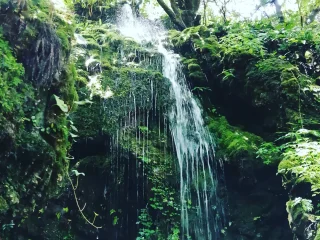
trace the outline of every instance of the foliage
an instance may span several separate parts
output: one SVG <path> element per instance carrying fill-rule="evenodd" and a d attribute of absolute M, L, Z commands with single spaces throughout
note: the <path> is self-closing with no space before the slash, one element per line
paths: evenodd
<path fill-rule="evenodd" d="M 264 19 L 257 21 L 245 21 L 220 25 L 216 23 L 206 26 L 199 26 L 186 29 L 180 33 L 176 31 L 171 31 L 170 36 L 173 44 L 184 55 L 182 60 L 185 65 L 190 79 L 196 88 L 229 91 L 225 93 L 231 98 L 222 101 L 236 101 L 240 99 L 245 103 L 244 108 L 256 109 L 265 115 L 262 109 L 269 109 L 273 114 L 274 121 L 278 128 L 296 128 L 307 127 L 315 123 L 316 119 L 305 115 L 304 111 L 316 111 L 319 107 L 319 97 L 317 93 L 316 80 L 319 76 L 318 70 L 319 66 L 318 52 L 319 38 L 318 34 L 319 26 L 311 24 L 303 28 L 297 27 L 295 21 L 284 24 L 268 19 Z M 207 75 L 202 78 L 208 81 L 198 82 L 197 78 L 193 78 L 190 69 L 196 72 L 196 76 Z M 194 51 L 187 51 L 191 44 Z M 195 65 L 201 66 L 194 70 Z"/>
<path fill-rule="evenodd" d="M 6 213 L 9 209 L 9 207 L 6 201 L 3 197 L 0 196 L 0 212 L 1 214 Z"/>
<path fill-rule="evenodd" d="M 240 157 L 245 157 L 261 159 L 265 165 L 272 165 L 277 164 L 280 160 L 281 152 L 281 148 L 271 142 L 266 142 L 260 137 L 249 132 L 247 132 L 238 127 L 235 127 L 229 124 L 225 117 L 215 115 L 215 116 L 210 119 L 208 126 L 210 130 L 216 136 L 216 140 L 218 144 L 218 147 L 224 156 L 225 157 L 230 160 L 237 159 Z"/>
<path fill-rule="evenodd" d="M 294 207 L 298 205 L 301 205 L 302 210 L 305 212 L 311 212 L 313 209 L 312 201 L 307 199 L 303 199 L 300 197 L 298 197 L 296 198 L 291 201 L 290 201 L 287 203 L 290 208 Z"/>
<path fill-rule="evenodd" d="M 7 224 L 3 224 L 2 227 L 2 231 L 4 231 L 12 229 L 15 225 L 13 222 L 13 220 L 11 220 L 11 223 Z"/>
<path fill-rule="evenodd" d="M 271 165 L 269 164 L 274 164 L 280 162 L 280 158 L 281 152 L 280 148 L 273 143 L 267 142 L 262 144 L 261 144 L 257 152 L 256 151 L 257 156 L 263 160 L 264 164 Z"/>
<path fill-rule="evenodd" d="M 155 236 L 156 231 L 152 229 L 151 228 L 153 224 L 153 222 L 147 209 L 142 209 L 139 215 L 137 224 L 141 224 L 141 230 L 139 231 L 139 235 L 137 238 L 137 240 L 141 240 L 150 239 L 154 238 Z"/>
<path fill-rule="evenodd" d="M 0 60 L 0 98 L 0 122 L 1 120 L 1 116 L 3 116 L 15 119 L 16 121 L 23 117 L 22 107 L 28 97 L 32 97 L 32 93 L 30 91 L 30 86 L 23 82 L 24 74 L 24 69 L 22 65 L 18 63 L 13 55 L 11 50 L 7 42 L 3 40 L 3 37 L 0 30 L 0 53 L 1 51 Z"/>
<path fill-rule="evenodd" d="M 312 216 L 309 214 L 312 213 L 313 209 L 314 208 L 311 200 L 302 198 L 300 197 L 296 197 L 296 198 L 289 200 L 286 205 L 287 211 L 289 215 L 288 221 L 289 220 L 289 225 L 297 226 L 304 225 L 306 221 L 308 223 L 308 219 L 312 219 Z"/>
<path fill-rule="evenodd" d="M 117 2 L 113 0 L 66 0 L 66 2 L 69 8 L 73 9 L 77 12 L 79 16 L 82 16 L 89 19 L 95 19 L 101 21 L 102 14 L 111 7 L 116 5 Z"/>
<path fill-rule="evenodd" d="M 296 108 L 299 112 L 301 109 L 301 97 L 303 97 L 302 92 L 307 86 L 312 84 L 313 80 L 307 76 L 300 73 L 299 68 L 291 64 L 287 61 L 277 58 L 269 57 L 268 59 L 262 60 L 256 63 L 256 65 L 251 67 L 251 68 L 247 73 L 247 87 L 251 87 L 253 92 L 254 97 L 257 103 L 262 105 L 271 104 L 277 102 L 281 100 L 289 107 Z M 268 94 L 260 94 L 264 92 L 268 92 Z M 300 124 L 302 123 L 302 119 L 300 119 Z M 281 98 L 284 94 L 285 98 Z"/>
<path fill-rule="evenodd" d="M 40 154 L 47 149 L 38 147 L 38 152 L 48 168 L 53 182 L 63 183 L 63 176 L 68 170 L 69 162 L 67 153 L 71 146 L 71 138 L 76 137 L 75 132 L 81 137 L 93 136 L 113 132 L 127 112 L 138 113 L 138 118 L 148 118 L 149 111 L 153 109 L 153 91 L 150 86 L 154 86 L 158 96 L 166 98 L 166 88 L 162 75 L 149 64 L 159 56 L 153 57 L 154 53 L 146 51 L 132 40 L 121 37 L 119 33 L 106 24 L 89 22 L 80 23 L 77 30 L 87 38 L 87 52 L 73 65 L 69 58 L 74 28 L 51 12 L 49 5 L 45 5 L 43 1 L 29 1 L 29 16 L 25 15 L 27 28 L 25 36 L 32 44 L 31 60 L 27 68 L 33 70 L 31 77 L 37 85 L 50 87 L 45 105 L 46 109 L 25 117 L 22 110 L 25 100 L 32 95 L 28 84 L 24 80 L 24 69 L 17 61 L 7 43 L 0 38 L 1 61 L 0 70 L 0 113 L 10 120 L 18 116 L 27 128 L 40 130 L 42 137 L 48 141 L 55 150 L 56 155 L 51 158 Z M 177 49 L 187 49 L 182 60 L 192 81 L 204 80 L 201 85 L 193 88 L 203 93 L 210 89 L 214 96 L 213 80 L 230 90 L 226 96 L 248 97 L 251 101 L 245 99 L 245 103 L 277 114 L 283 110 L 293 119 L 293 115 L 288 110 L 297 113 L 298 117 L 287 126 L 292 130 L 305 125 L 305 115 L 314 110 L 316 105 L 313 100 L 320 99 L 315 79 L 318 77 L 317 68 L 319 45 L 318 25 L 311 25 L 302 29 L 290 23 L 275 25 L 272 21 L 265 20 L 257 22 L 227 23 L 223 26 L 212 25 L 192 27 L 180 32 L 172 31 L 172 41 Z M 179 209 L 175 160 L 167 143 L 166 133 L 159 135 L 154 126 L 142 123 L 135 128 L 127 127 L 120 140 L 123 148 L 128 150 L 136 156 L 136 160 L 146 168 L 148 183 L 148 206 L 140 211 L 139 220 L 139 239 L 179 239 Z M 302 182 L 311 183 L 314 194 L 319 194 L 320 184 L 318 179 L 319 132 L 303 129 L 296 132 L 291 132 L 277 142 L 278 146 L 271 142 L 267 142 L 242 128 L 231 126 L 225 117 L 215 116 L 210 120 L 209 128 L 216 134 L 218 143 L 224 155 L 233 159 L 248 157 L 261 159 L 265 164 L 272 164 L 283 158 L 278 171 L 283 177 L 285 186 L 297 185 Z M 112 89 L 116 99 L 103 100 L 101 96 L 90 93 L 84 86 L 89 75 L 102 70 L 101 85 L 102 90 Z M 90 18 L 99 7 L 106 8 L 110 2 L 99 0 L 74 0 L 75 4 L 88 12 Z M 0 212 L 7 212 L 8 205 L 17 204 L 23 199 L 13 187 L 8 192 L 10 198 L 0 198 Z M 297 198 L 288 204 L 291 208 L 299 206 L 306 212 L 312 212 L 311 200 Z M 94 57 L 97 68 L 92 65 L 85 70 L 84 59 L 87 54 Z M 110 210 L 113 225 L 120 225 L 121 219 Z M 22 141 L 31 140 L 32 146 L 36 146 L 33 133 L 25 132 L 30 135 Z M 82 94 L 80 102 L 75 88 L 75 83 L 79 86 L 78 92 Z M 158 105 L 165 108 L 167 101 L 156 101 Z M 85 174 L 73 169 L 76 178 Z M 75 115 L 70 115 L 77 105 L 81 105 Z M 75 193 L 78 183 L 74 186 L 69 176 L 70 182 Z M 208 72 L 212 73 L 214 79 L 207 78 Z M 82 81 L 75 82 L 78 73 Z M 98 214 L 94 213 L 94 220 L 88 223 L 93 224 Z M 52 81 L 57 79 L 55 73 L 59 73 L 59 81 Z M 34 182 L 40 181 L 35 173 Z M 144 139 L 138 142 L 136 135 Z M 61 212 L 56 215 L 61 221 Z M 104 158 L 101 165 L 108 163 Z M 76 119 L 74 124 L 69 117 Z M 45 117 L 39 117 L 44 111 Z M 23 5 L 26 1 L 19 1 Z M 87 99 L 92 94 L 92 99 Z M 38 161 L 35 165 L 41 165 Z"/>
<path fill-rule="evenodd" d="M 281 138 L 290 140 L 282 145 L 283 153 L 283 159 L 280 163 L 278 169 L 278 173 L 282 175 L 284 180 L 284 185 L 288 187 L 293 187 L 300 183 L 307 183 L 311 184 L 311 190 L 314 196 L 320 193 L 320 182 L 318 176 L 320 173 L 319 162 L 320 164 L 320 149 L 319 140 L 320 134 L 318 131 L 303 129 L 301 129 L 295 132 L 290 132 Z"/>
<path fill-rule="evenodd" d="M 167 138 L 164 134 L 159 135 L 158 130 L 149 129 L 144 126 L 138 126 L 139 131 L 144 135 L 144 141 L 137 141 L 133 130 L 122 136 L 121 145 L 126 149 L 130 149 L 136 156 L 138 160 L 143 162 L 146 173 L 151 189 L 151 193 L 147 203 L 150 207 L 141 210 L 139 217 L 139 235 L 140 239 L 165 239 L 170 235 L 167 231 L 168 228 L 172 228 L 173 233 L 170 234 L 173 236 L 178 235 L 176 227 L 179 216 L 179 208 L 177 192 L 173 184 L 176 180 L 176 173 L 173 158 L 169 152 L 163 151 L 163 147 L 167 148 Z M 151 212 L 156 212 L 157 219 L 154 218 L 154 214 L 150 215 Z"/>
<path fill-rule="evenodd" d="M 232 32 L 225 36 L 221 38 L 220 43 L 222 47 L 223 54 L 223 58 L 226 58 L 229 62 L 235 59 L 239 60 L 248 59 L 256 57 L 264 57 L 265 53 L 265 48 L 261 39 L 256 35 L 249 31 L 242 31 L 240 32 Z"/>

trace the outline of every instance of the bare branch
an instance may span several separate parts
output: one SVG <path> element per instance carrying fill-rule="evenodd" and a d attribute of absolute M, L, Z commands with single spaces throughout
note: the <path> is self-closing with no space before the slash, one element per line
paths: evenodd
<path fill-rule="evenodd" d="M 83 212 L 86 206 L 86 202 L 81 210 L 80 208 L 80 211 Z"/>

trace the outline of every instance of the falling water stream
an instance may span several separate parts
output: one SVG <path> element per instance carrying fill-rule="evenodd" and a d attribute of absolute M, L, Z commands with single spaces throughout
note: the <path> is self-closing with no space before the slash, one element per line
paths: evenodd
<path fill-rule="evenodd" d="M 217 181 L 216 164 L 213 160 L 214 156 L 214 143 L 208 131 L 204 125 L 204 121 L 202 117 L 202 112 L 199 106 L 188 87 L 183 71 L 179 56 L 165 47 L 167 45 L 166 36 L 166 31 L 161 25 L 139 17 L 135 17 L 130 6 L 126 4 L 122 7 L 117 19 L 117 27 L 124 36 L 132 38 L 140 44 L 151 43 L 154 48 L 162 55 L 162 73 L 171 82 L 170 95 L 174 102 L 173 107 L 167 112 L 168 116 L 170 128 L 173 138 L 179 164 L 180 176 L 181 223 L 182 233 L 182 239 L 193 238 L 191 239 L 204 240 L 219 239 L 219 234 L 221 230 L 221 214 L 223 211 L 216 195 L 217 187 Z"/>

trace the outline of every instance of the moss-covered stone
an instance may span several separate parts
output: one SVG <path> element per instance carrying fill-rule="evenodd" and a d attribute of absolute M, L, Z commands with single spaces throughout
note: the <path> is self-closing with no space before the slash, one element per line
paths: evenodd
<path fill-rule="evenodd" d="M 73 54 L 73 58 L 76 62 L 78 75 L 81 76 L 81 82 L 87 84 L 79 89 L 80 102 L 85 104 L 80 106 L 75 114 L 72 115 L 73 120 L 79 131 L 80 137 L 85 137 L 94 136 L 98 134 L 107 134 L 116 133 L 122 122 L 128 121 L 128 112 L 135 113 L 136 118 L 143 119 L 150 112 L 166 108 L 170 100 L 167 96 L 169 82 L 165 80 L 159 70 L 158 60 L 159 56 L 143 48 L 131 39 L 123 37 L 111 25 L 103 24 L 99 24 L 89 21 L 87 26 L 78 25 L 78 31 L 86 40 L 97 46 L 94 47 L 76 44 Z"/>
<path fill-rule="evenodd" d="M 208 126 L 211 131 L 215 135 L 218 142 L 218 147 L 223 151 L 226 158 L 235 159 L 238 157 L 244 156 L 255 157 L 260 146 L 263 142 L 262 138 L 251 133 L 244 131 L 239 128 L 231 126 L 228 122 L 225 117 L 219 116 L 215 116 L 210 119 Z"/>

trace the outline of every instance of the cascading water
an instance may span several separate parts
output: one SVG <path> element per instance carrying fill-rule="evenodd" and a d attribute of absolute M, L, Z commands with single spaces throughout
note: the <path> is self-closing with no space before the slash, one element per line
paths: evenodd
<path fill-rule="evenodd" d="M 214 143 L 208 131 L 204 126 L 201 110 L 188 87 L 182 69 L 178 55 L 166 49 L 166 31 L 161 25 L 138 17 L 135 17 L 129 5 L 123 5 L 117 19 L 117 26 L 119 30 L 123 35 L 134 39 L 141 44 L 146 43 L 151 43 L 163 57 L 162 64 L 162 72 L 165 77 L 169 79 L 171 84 L 170 95 L 174 102 L 173 106 L 168 112 L 168 116 L 170 124 L 170 129 L 173 137 L 178 160 L 179 160 L 180 180 L 181 216 L 182 239 L 189 238 L 202 240 L 220 239 L 219 235 L 221 230 L 223 210 L 216 193 L 217 189 L 217 179 L 216 164 L 213 160 L 214 156 Z"/>

